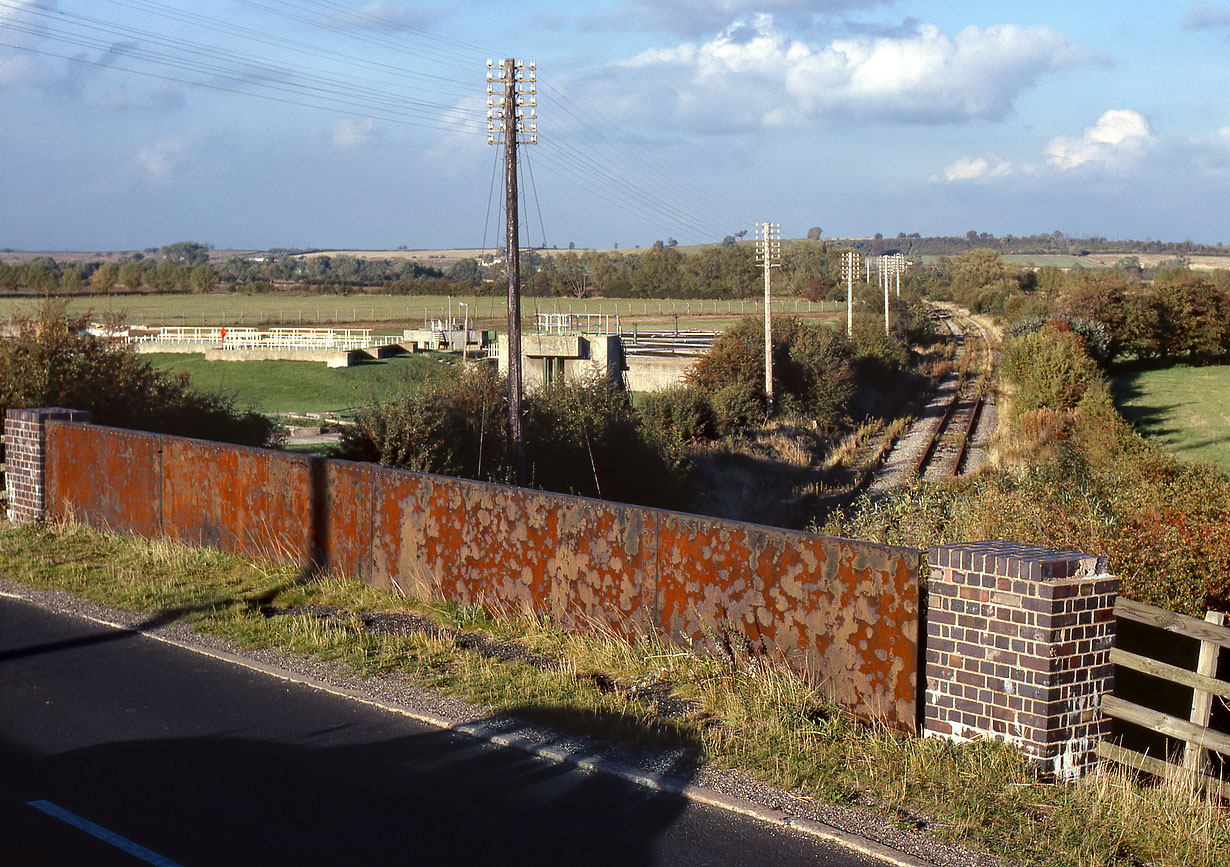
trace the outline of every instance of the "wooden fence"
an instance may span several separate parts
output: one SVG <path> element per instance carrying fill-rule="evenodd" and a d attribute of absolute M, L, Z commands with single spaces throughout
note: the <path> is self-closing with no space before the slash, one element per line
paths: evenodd
<path fill-rule="evenodd" d="M 1194 776 L 1201 786 L 1223 797 L 1230 796 L 1230 782 L 1208 774 L 1207 750 L 1230 756 L 1230 735 L 1209 728 L 1214 698 L 1230 700 L 1230 684 L 1216 678 L 1219 651 L 1230 646 L 1230 628 L 1225 625 L 1225 614 L 1210 611 L 1203 620 L 1121 598 L 1115 602 L 1115 616 L 1199 641 L 1200 647 L 1196 672 L 1116 647 L 1111 650 L 1110 661 L 1116 665 L 1192 689 L 1193 695 L 1188 720 L 1130 702 L 1109 693 L 1102 698 L 1102 710 L 1106 715 L 1183 742 L 1184 746 L 1176 764 Z M 1176 765 L 1108 741 L 1101 741 L 1098 747 L 1099 756 L 1157 776 L 1172 773 Z"/>

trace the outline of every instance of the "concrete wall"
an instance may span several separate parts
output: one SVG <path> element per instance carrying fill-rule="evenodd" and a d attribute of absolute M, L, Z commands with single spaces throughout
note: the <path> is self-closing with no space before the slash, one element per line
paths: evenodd
<path fill-rule="evenodd" d="M 577 629 L 601 624 L 627 635 L 655 631 L 678 640 L 700 642 L 714 629 L 790 665 L 823 687 L 834 700 L 864 717 L 880 717 L 898 728 L 913 729 L 918 717 L 920 552 L 822 536 L 359 464 L 52 420 L 46 425 L 47 512 L 97 526 L 151 537 L 165 535 L 186 542 L 333 570 L 397 592 L 479 603 L 494 609 L 527 610 Z"/>
<path fill-rule="evenodd" d="M 625 360 L 624 382 L 628 391 L 648 392 L 665 390 L 683 383 L 688 370 L 697 362 L 697 358 L 693 356 L 661 355 L 628 355 Z"/>

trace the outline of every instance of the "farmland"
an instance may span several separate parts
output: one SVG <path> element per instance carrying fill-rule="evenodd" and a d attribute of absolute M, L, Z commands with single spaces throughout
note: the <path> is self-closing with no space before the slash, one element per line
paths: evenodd
<path fill-rule="evenodd" d="M 498 328 L 506 319 L 506 299 L 503 295 L 445 296 L 234 294 L 131 294 L 76 297 L 67 300 L 70 314 L 89 314 L 96 319 L 116 317 L 131 324 L 195 326 L 358 326 L 393 332 L 408 327 L 422 327 L 424 319 L 442 319 L 452 315 L 459 323 L 466 312 L 478 328 Z M 532 325 L 536 313 L 602 314 L 624 321 L 644 327 L 672 327 L 677 314 L 681 328 L 715 330 L 763 309 L 758 300 L 689 300 L 526 297 L 521 300 L 524 319 Z M 774 300 L 774 313 L 837 317 L 844 304 L 790 298 Z M 36 312 L 41 300 L 27 297 L 0 297 L 0 322 Z"/>
<path fill-rule="evenodd" d="M 1117 405 L 1142 433 L 1163 443 L 1171 451 L 1183 460 L 1213 463 L 1226 472 L 1230 470 L 1230 366 L 1177 367 L 1120 372 L 1114 379 L 1114 391 Z"/>

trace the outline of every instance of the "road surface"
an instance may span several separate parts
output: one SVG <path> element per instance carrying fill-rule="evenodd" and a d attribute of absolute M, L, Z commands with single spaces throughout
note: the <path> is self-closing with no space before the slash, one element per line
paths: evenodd
<path fill-rule="evenodd" d="M 668 794 L 656 793 L 604 774 L 581 771 L 410 720 L 405 717 L 154 640 L 0 597 L 0 833 L 3 864 L 328 865 L 420 864 L 823 865 L 865 867 L 883 863 L 827 842 Z"/>

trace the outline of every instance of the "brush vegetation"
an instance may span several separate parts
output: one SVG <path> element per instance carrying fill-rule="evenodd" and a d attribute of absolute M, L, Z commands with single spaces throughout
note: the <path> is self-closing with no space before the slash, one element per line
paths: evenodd
<path fill-rule="evenodd" d="M 1181 778 L 1148 785 L 1118 771 L 1102 771 L 1072 786 L 1047 785 L 1011 748 L 995 743 L 952 744 L 908 737 L 879 725 L 861 723 L 824 701 L 820 692 L 780 666 L 718 642 L 687 648 L 648 638 L 628 642 L 603 631 L 573 635 L 535 617 L 491 614 L 477 607 L 401 598 L 335 577 L 305 575 L 294 568 L 156 541 L 109 535 L 75 525 L 31 526 L 0 525 L 0 571 L 32 587 L 61 589 L 93 601 L 175 620 L 250 648 L 269 647 L 330 661 L 363 675 L 402 674 L 419 684 L 464 697 L 492 712 L 512 711 L 588 735 L 689 749 L 702 761 L 740 770 L 790 789 L 795 797 L 876 810 L 899 822 L 1033 864 L 1079 867 L 1140 864 L 1210 867 L 1230 859 L 1230 828 L 1220 807 L 1193 793 Z M 396 614 L 414 617 L 431 627 L 397 633 L 363 628 L 364 620 Z M 520 652 L 483 652 L 494 643 Z"/>

